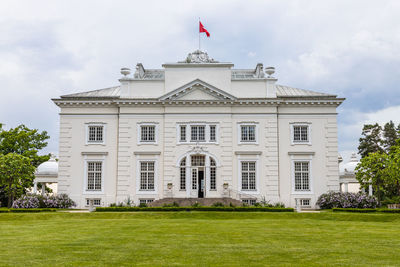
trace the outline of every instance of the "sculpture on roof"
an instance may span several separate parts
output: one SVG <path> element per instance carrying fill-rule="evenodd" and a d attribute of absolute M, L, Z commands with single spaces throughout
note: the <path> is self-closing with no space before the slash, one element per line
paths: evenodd
<path fill-rule="evenodd" d="M 188 55 L 184 61 L 177 62 L 180 63 L 218 63 L 218 61 L 214 60 L 215 59 L 209 57 L 207 53 L 200 50 L 196 50 L 193 52 L 188 54 Z"/>

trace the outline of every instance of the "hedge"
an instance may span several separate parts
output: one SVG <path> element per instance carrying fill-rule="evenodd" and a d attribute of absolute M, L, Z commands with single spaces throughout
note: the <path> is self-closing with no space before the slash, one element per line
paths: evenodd
<path fill-rule="evenodd" d="M 393 209 L 381 208 L 383 209 L 378 209 L 379 212 L 388 213 L 400 213 L 400 209 Z"/>
<path fill-rule="evenodd" d="M 0 213 L 10 213 L 10 212 L 14 213 L 18 213 L 18 212 L 23 213 L 27 213 L 48 212 L 55 212 L 58 210 L 54 208 L 28 208 L 26 209 L 22 208 L 18 209 L 12 208 L 10 209 L 0 209 Z"/>
<path fill-rule="evenodd" d="M 333 208 L 332 211 L 335 212 L 349 212 L 364 213 L 368 213 L 377 212 L 378 210 L 379 209 L 367 208 L 362 209 L 360 208 Z"/>
<path fill-rule="evenodd" d="M 221 211 L 234 212 L 232 211 L 239 212 L 294 212 L 294 208 L 285 208 L 263 207 L 215 207 L 201 206 L 199 207 L 100 207 L 96 208 L 96 212 L 122 212 L 126 211 L 126 212 L 149 211 Z"/>

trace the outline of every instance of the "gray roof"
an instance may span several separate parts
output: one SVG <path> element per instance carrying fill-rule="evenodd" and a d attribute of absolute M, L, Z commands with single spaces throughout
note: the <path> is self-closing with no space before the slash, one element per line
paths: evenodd
<path fill-rule="evenodd" d="M 276 86 L 277 92 L 277 96 L 280 97 L 336 97 L 336 95 L 329 94 L 312 91 L 308 90 L 295 88 L 287 86 L 277 84 Z"/>
<path fill-rule="evenodd" d="M 300 89 L 287 86 L 280 85 L 276 84 L 277 93 L 277 97 L 336 97 L 336 95 L 329 94 L 311 91 L 309 90 Z M 111 87 L 97 90 L 65 95 L 61 96 L 61 98 L 119 98 L 120 94 L 120 86 Z"/>
<path fill-rule="evenodd" d="M 62 98 L 111 98 L 118 98 L 120 95 L 120 86 L 114 86 L 116 87 L 112 87 L 101 89 L 90 91 L 83 92 L 79 93 L 64 95 L 60 97 Z"/>

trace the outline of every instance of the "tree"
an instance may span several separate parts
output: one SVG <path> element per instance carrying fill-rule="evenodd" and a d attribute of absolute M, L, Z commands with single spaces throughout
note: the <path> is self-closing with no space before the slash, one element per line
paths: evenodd
<path fill-rule="evenodd" d="M 9 153 L 6 155 L 0 155 L 0 181 L 3 185 L 6 193 L 8 197 L 8 207 L 10 208 L 12 204 L 15 197 L 21 195 L 25 188 L 29 187 L 32 183 L 34 175 L 35 167 L 31 163 L 31 159 L 27 157 L 14 153 Z"/>
<path fill-rule="evenodd" d="M 38 151 L 45 147 L 47 144 L 46 140 L 50 138 L 49 137 L 46 131 L 40 132 L 36 129 L 30 129 L 24 125 L 21 125 L 15 128 L 9 130 L 5 130 L 1 128 L 2 125 L 0 124 L 0 155 L 6 155 L 10 153 L 18 154 L 29 158 L 32 166 L 37 167 L 43 162 L 47 161 L 51 157 L 48 155 L 43 155 L 39 156 Z M 7 185 L 0 182 L 0 202 L 5 203 L 8 201 L 6 189 Z M 34 174 L 32 171 L 31 176 L 31 183 L 26 185 L 22 193 L 25 193 L 26 189 L 32 187 L 34 178 Z"/>
<path fill-rule="evenodd" d="M 362 188 L 367 189 L 370 184 L 372 185 L 374 194 L 378 197 L 379 202 L 385 198 L 391 198 L 395 196 L 400 196 L 400 141 L 398 138 L 396 145 L 392 146 L 388 154 L 381 152 L 370 153 L 369 155 L 361 159 L 360 163 L 356 166 L 356 178 L 359 182 Z"/>
<path fill-rule="evenodd" d="M 383 140 L 382 142 L 386 153 L 388 153 L 391 147 L 395 145 L 396 145 L 396 140 L 400 137 L 392 120 L 384 125 L 383 132 Z"/>
<path fill-rule="evenodd" d="M 24 125 L 21 125 L 15 128 L 12 128 L 8 131 L 0 129 L 0 154 L 6 155 L 10 153 L 14 153 L 22 155 L 31 159 L 32 165 L 36 167 L 50 158 L 49 155 L 45 155 L 39 156 L 38 151 L 47 146 L 46 140 L 50 138 L 45 130 L 40 133 L 37 129 L 30 129 Z"/>
<path fill-rule="evenodd" d="M 364 125 L 362 132 L 362 136 L 359 140 L 358 152 L 361 156 L 362 158 L 367 157 L 369 153 L 382 152 L 384 151 L 383 146 L 383 141 L 381 137 L 382 133 L 382 127 L 377 123 L 373 124 L 368 124 Z"/>

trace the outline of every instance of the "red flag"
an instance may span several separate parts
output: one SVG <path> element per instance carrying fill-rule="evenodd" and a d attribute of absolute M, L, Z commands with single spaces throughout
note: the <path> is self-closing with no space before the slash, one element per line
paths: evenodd
<path fill-rule="evenodd" d="M 203 24 L 199 21 L 199 31 L 200 33 L 205 32 L 207 37 L 210 37 L 210 33 L 204 28 Z"/>

